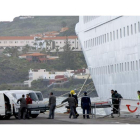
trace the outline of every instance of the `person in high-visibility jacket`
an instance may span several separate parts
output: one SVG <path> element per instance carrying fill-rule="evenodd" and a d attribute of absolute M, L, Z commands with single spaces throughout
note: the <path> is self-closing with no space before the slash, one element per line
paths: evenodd
<path fill-rule="evenodd" d="M 140 91 L 137 91 L 138 97 L 139 101 L 140 99 Z"/>
<path fill-rule="evenodd" d="M 76 102 L 77 103 L 75 108 L 74 109 L 75 115 L 76 113 L 76 119 L 79 115 L 77 111 L 76 112 L 76 107 L 78 107 L 78 100 L 77 95 L 74 90 L 71 90 L 70 93 L 72 96 L 73 97 L 75 98 Z"/>

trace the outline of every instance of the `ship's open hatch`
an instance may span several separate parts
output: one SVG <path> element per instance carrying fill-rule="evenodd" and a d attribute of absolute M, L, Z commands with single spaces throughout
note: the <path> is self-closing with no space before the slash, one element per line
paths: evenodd
<path fill-rule="evenodd" d="M 11 106 L 9 98 L 4 94 L 5 107 L 5 111 L 7 115 L 10 114 L 11 114 Z"/>
<path fill-rule="evenodd" d="M 11 115 L 11 106 L 9 98 L 3 93 L 1 94 L 0 95 L 0 119 L 6 118 L 4 119 L 9 119 Z"/>

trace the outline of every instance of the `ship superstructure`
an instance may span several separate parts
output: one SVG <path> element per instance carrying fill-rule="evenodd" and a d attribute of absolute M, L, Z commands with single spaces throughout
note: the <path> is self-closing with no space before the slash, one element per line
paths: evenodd
<path fill-rule="evenodd" d="M 98 94 L 101 100 L 105 100 L 110 98 L 111 96 L 110 90 L 113 89 L 117 90 L 124 98 L 129 99 L 137 99 L 137 90 L 140 90 L 140 16 L 80 16 L 77 24 L 75 29 L 82 47 L 82 48 L 87 64 Z"/>

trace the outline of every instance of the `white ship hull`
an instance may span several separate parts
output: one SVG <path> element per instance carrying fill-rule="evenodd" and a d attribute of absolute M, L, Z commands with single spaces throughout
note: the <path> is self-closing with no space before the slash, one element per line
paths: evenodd
<path fill-rule="evenodd" d="M 137 91 L 140 90 L 140 16 L 102 16 L 98 17 L 92 16 L 80 16 L 77 24 L 75 29 L 82 47 L 83 52 L 89 69 L 91 75 L 97 91 L 97 93 L 101 100 L 108 100 L 111 96 L 111 92 L 110 94 L 111 89 L 117 90 L 124 98 L 129 99 L 137 99 Z"/>

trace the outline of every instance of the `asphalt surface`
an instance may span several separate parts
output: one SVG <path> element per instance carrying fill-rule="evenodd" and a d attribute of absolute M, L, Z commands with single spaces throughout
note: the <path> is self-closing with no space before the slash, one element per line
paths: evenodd
<path fill-rule="evenodd" d="M 70 116 L 67 114 L 55 114 L 55 119 L 47 119 L 48 115 L 48 113 L 44 114 L 40 114 L 37 118 L 28 119 L 24 120 L 20 119 L 22 120 L 14 119 L 16 118 L 12 117 L 8 120 L 0 120 L 0 124 L 140 124 L 140 117 L 138 118 L 127 116 L 123 117 L 119 117 L 111 118 L 110 116 L 108 117 L 101 117 L 97 116 L 97 118 L 85 119 L 82 118 L 82 115 L 79 116 L 78 119 L 71 119 L 67 118 Z"/>

